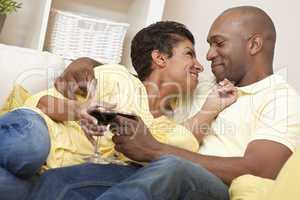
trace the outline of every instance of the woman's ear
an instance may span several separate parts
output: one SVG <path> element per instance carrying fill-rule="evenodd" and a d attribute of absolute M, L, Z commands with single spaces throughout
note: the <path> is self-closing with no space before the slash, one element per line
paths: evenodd
<path fill-rule="evenodd" d="M 157 66 L 161 68 L 165 67 L 166 63 L 166 58 L 167 58 L 165 54 L 160 52 L 159 50 L 153 50 L 151 54 L 153 64 L 156 66 Z"/>

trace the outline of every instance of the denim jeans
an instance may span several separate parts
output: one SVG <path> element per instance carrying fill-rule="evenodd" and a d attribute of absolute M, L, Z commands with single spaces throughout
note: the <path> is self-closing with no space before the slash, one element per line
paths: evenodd
<path fill-rule="evenodd" d="M 6 200 L 19 200 L 24 199 L 30 193 L 31 185 L 28 179 L 35 175 L 38 170 L 46 160 L 50 147 L 50 141 L 47 127 L 43 119 L 36 113 L 27 109 L 19 109 L 8 113 L 0 117 L 0 191 L 1 199 Z"/>
<path fill-rule="evenodd" d="M 228 188 L 220 179 L 205 169 L 189 161 L 173 156 L 164 156 L 160 159 L 151 163 L 144 167 L 109 165 L 86 164 L 70 167 L 51 170 L 43 174 L 41 178 L 31 194 L 29 200 L 70 200 L 122 200 L 178 200 L 229 200 Z"/>

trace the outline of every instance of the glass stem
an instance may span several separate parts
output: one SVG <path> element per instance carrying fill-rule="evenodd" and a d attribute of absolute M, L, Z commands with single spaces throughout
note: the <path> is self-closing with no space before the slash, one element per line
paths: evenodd
<path fill-rule="evenodd" d="M 94 152 L 96 155 L 100 155 L 99 148 L 98 150 L 99 145 L 99 141 L 101 136 L 97 136 L 96 139 L 95 149 Z"/>

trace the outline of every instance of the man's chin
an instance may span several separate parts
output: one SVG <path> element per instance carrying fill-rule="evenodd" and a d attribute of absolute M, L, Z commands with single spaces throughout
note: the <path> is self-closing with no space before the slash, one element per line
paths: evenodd
<path fill-rule="evenodd" d="M 219 70 L 221 69 L 217 70 L 212 70 L 213 75 L 215 76 L 216 80 L 217 83 L 224 80 L 226 76 L 224 72 L 224 70 Z"/>
<path fill-rule="evenodd" d="M 225 78 L 225 76 L 216 76 L 215 74 L 216 82 L 217 83 L 218 83 L 224 80 Z"/>

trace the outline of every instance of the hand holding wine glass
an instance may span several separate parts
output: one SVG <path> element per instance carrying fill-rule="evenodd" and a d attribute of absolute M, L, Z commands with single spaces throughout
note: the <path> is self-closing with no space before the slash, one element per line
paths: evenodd
<path fill-rule="evenodd" d="M 99 150 L 99 142 L 100 138 L 107 129 L 107 127 L 100 120 L 99 122 L 95 115 L 94 117 L 92 114 L 95 110 L 100 110 L 100 109 L 104 111 L 114 109 L 115 105 L 97 101 L 96 97 L 96 93 L 97 83 L 96 79 L 93 79 L 88 85 L 88 91 L 87 98 L 85 102 L 79 106 L 80 123 L 83 130 L 87 137 L 94 145 L 94 154 L 86 158 L 88 162 L 105 164 L 109 163 L 106 160 L 102 159 Z M 96 142 L 94 138 L 94 137 L 96 137 Z"/>
<path fill-rule="evenodd" d="M 96 96 L 97 81 L 98 80 L 94 79 L 88 83 L 88 92 L 87 96 L 86 101 L 78 106 L 76 112 L 78 116 L 77 118 L 80 119 L 80 124 L 85 134 L 92 144 L 95 145 L 95 140 L 93 136 L 98 135 L 103 135 L 106 129 L 106 127 L 98 123 L 96 118 L 91 115 L 90 114 L 91 111 L 100 108 L 107 110 L 114 109 L 115 105 L 104 102 L 97 101 Z"/>

